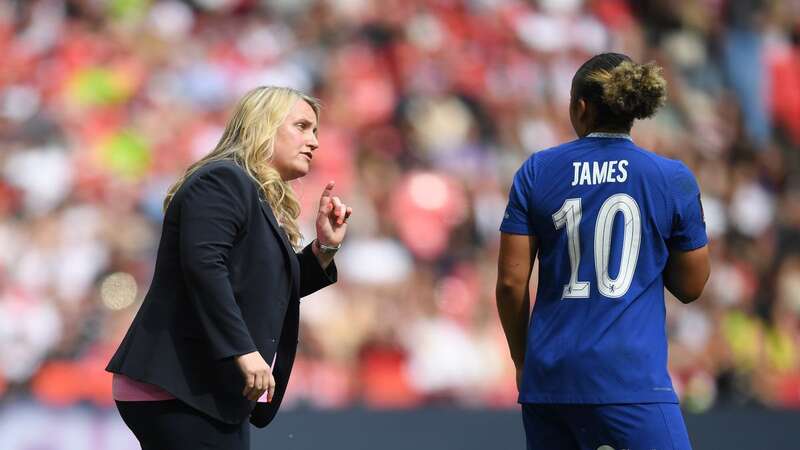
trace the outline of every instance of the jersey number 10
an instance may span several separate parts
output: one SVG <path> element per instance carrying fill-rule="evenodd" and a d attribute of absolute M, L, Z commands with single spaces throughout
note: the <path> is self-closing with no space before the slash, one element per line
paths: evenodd
<path fill-rule="evenodd" d="M 609 298 L 623 297 L 630 287 L 636 267 L 641 241 L 641 217 L 639 208 L 635 200 L 627 194 L 619 193 L 607 198 L 599 210 L 595 226 L 594 241 L 595 270 L 600 294 Z M 569 198 L 552 217 L 556 230 L 566 226 L 571 272 L 569 283 L 564 286 L 562 298 L 590 298 L 590 283 L 586 281 L 578 281 L 578 272 L 581 256 L 579 227 L 582 215 L 581 198 Z M 615 217 L 618 213 L 622 213 L 624 220 L 623 247 L 619 271 L 615 279 L 610 277 L 609 270 L 612 231 Z"/>

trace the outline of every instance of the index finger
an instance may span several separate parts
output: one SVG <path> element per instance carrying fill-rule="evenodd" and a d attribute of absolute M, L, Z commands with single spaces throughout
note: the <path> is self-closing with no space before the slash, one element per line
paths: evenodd
<path fill-rule="evenodd" d="M 330 198 L 332 190 L 334 189 L 335 185 L 335 181 L 329 181 L 326 185 L 322 194 L 320 200 L 321 205 L 327 203 L 327 199 Z"/>
<path fill-rule="evenodd" d="M 332 180 L 327 183 L 323 192 L 322 196 L 330 196 L 330 192 L 332 191 L 335 186 L 335 181 Z"/>

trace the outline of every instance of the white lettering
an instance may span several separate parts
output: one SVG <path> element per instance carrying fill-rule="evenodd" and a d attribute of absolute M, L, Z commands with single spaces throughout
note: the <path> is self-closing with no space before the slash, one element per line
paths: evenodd
<path fill-rule="evenodd" d="M 592 184 L 591 177 L 591 173 L 590 166 L 588 162 L 583 162 L 579 184 L 583 185 L 585 184 L 589 185 Z"/>
<path fill-rule="evenodd" d="M 608 182 L 616 182 L 615 174 L 616 172 L 616 166 L 618 162 L 618 161 L 614 160 L 616 161 L 610 161 L 609 164 L 608 176 L 607 177 Z"/>
<path fill-rule="evenodd" d="M 585 185 L 594 185 L 604 183 L 608 183 L 625 182 L 628 178 L 628 169 L 629 163 L 626 159 L 600 162 L 596 161 L 592 162 L 572 162 L 573 168 L 573 179 L 570 186 Z"/>
<path fill-rule="evenodd" d="M 608 169 L 607 162 L 603 162 L 601 166 L 596 160 L 593 164 L 593 184 L 603 183 L 607 181 L 607 173 Z"/>
<path fill-rule="evenodd" d="M 574 172 L 574 177 L 571 186 L 574 186 L 578 184 L 579 180 L 579 171 L 581 166 L 581 162 L 573 162 Z"/>
<path fill-rule="evenodd" d="M 619 163 L 619 169 L 621 173 L 621 175 L 617 177 L 617 181 L 619 182 L 623 182 L 627 180 L 627 170 L 626 168 L 628 164 L 628 160 L 621 160 Z"/>

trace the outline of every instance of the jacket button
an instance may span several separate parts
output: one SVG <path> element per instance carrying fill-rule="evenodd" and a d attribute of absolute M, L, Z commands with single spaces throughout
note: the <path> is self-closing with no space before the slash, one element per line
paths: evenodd
<path fill-rule="evenodd" d="M 271 339 L 272 343 L 275 343 L 277 341 L 275 340 L 277 339 L 273 338 Z"/>

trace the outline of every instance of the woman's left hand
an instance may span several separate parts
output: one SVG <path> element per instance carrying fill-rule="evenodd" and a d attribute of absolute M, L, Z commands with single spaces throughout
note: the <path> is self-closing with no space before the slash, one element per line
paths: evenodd
<path fill-rule="evenodd" d="M 343 203 L 339 197 L 331 195 L 335 184 L 334 180 L 327 183 L 321 197 L 316 223 L 317 240 L 323 245 L 335 247 L 340 245 L 344 238 L 347 230 L 347 220 L 350 216 L 352 212 L 352 208 Z"/>

